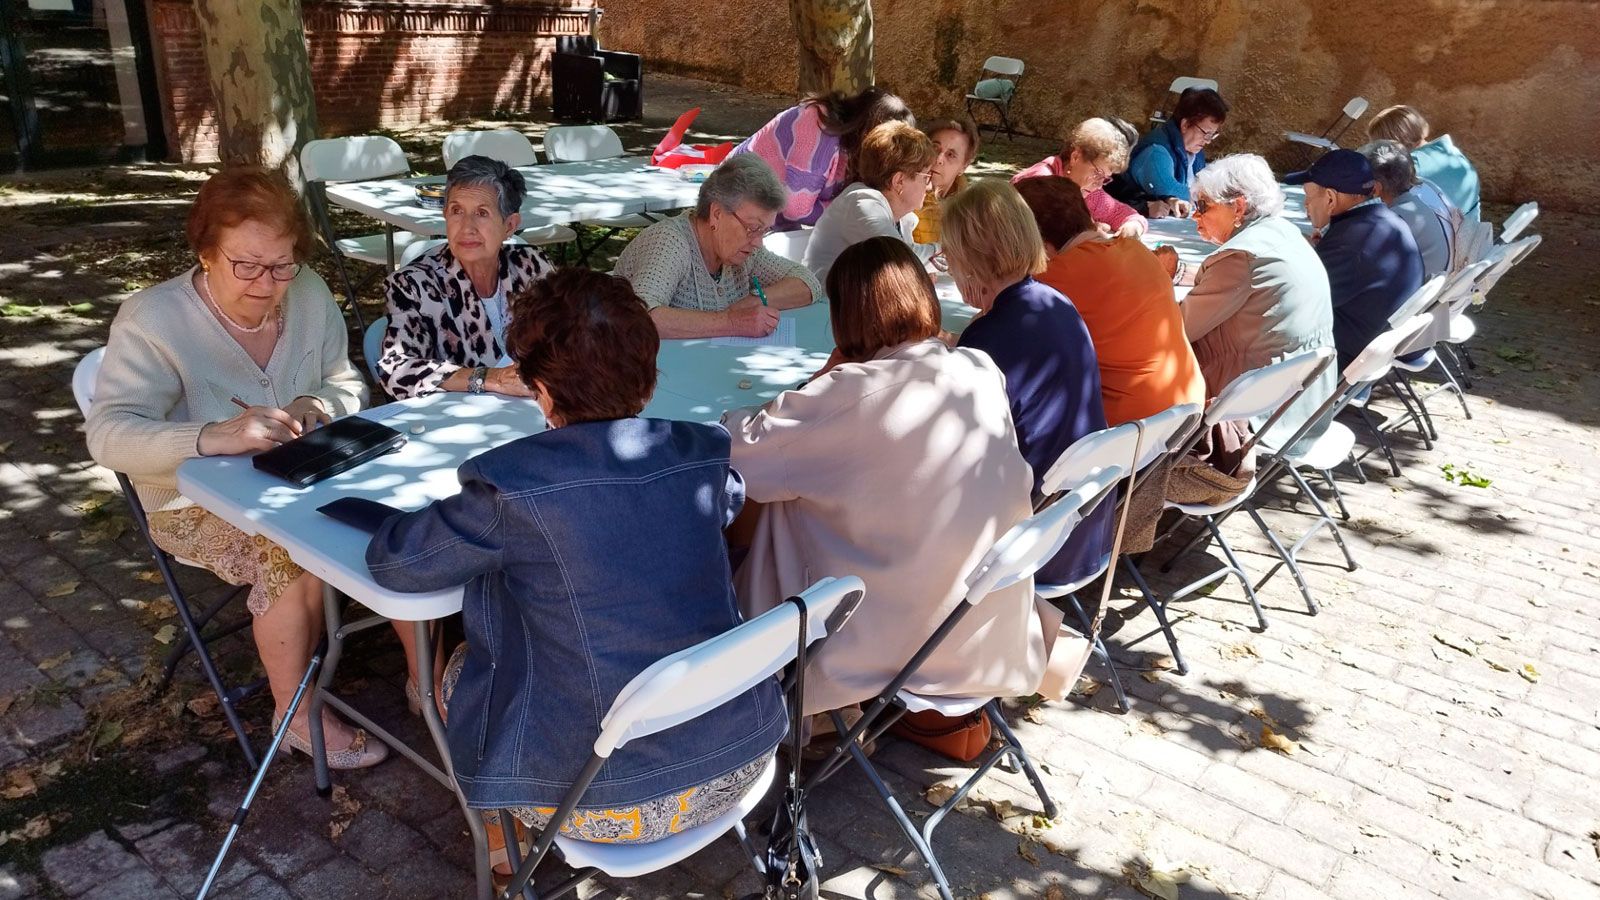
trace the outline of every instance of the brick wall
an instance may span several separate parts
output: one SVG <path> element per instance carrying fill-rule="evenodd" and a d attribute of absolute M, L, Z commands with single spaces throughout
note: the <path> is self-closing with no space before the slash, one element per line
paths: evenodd
<path fill-rule="evenodd" d="M 321 136 L 356 134 L 376 128 L 506 112 L 523 113 L 546 108 L 549 96 L 548 58 L 557 35 L 588 33 L 587 6 L 550 0 L 435 2 L 427 0 L 302 0 Z M 171 155 L 188 163 L 216 160 L 217 122 L 198 27 L 190 0 L 155 0 L 151 5 L 151 25 L 165 128 Z"/>

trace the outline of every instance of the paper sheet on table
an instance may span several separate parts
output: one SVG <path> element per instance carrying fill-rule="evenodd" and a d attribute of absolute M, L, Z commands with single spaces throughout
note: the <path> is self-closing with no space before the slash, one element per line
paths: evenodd
<path fill-rule="evenodd" d="M 711 343 L 723 346 L 771 346 L 792 347 L 796 346 L 795 327 L 795 320 L 791 318 L 781 318 L 777 328 L 769 335 L 762 337 L 725 336 L 711 339 Z"/>

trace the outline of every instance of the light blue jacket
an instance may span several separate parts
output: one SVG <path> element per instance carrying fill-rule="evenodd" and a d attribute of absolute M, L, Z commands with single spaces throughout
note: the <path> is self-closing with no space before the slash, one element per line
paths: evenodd
<path fill-rule="evenodd" d="M 1176 121 L 1169 121 L 1145 134 L 1132 150 L 1127 175 L 1149 195 L 1160 198 L 1191 199 L 1189 186 L 1192 176 L 1202 170 L 1206 164 L 1204 150 L 1191 154 L 1185 149 L 1180 127 Z"/>
<path fill-rule="evenodd" d="M 1447 133 L 1411 152 L 1417 176 L 1434 183 L 1465 217 L 1468 222 L 1480 221 L 1480 185 L 1478 173 L 1473 165 L 1455 146 Z"/>

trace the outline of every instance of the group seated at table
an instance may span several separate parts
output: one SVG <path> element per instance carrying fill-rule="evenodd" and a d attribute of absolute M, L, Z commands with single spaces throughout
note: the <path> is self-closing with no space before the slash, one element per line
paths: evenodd
<path fill-rule="evenodd" d="M 775 330 L 781 310 L 804 306 L 821 297 L 820 284 L 804 266 L 771 252 L 762 245 L 788 195 L 772 170 L 755 155 L 728 157 L 701 185 L 693 211 L 654 223 L 632 240 L 620 255 L 612 272 L 628 280 L 647 305 L 662 337 L 763 336 Z"/>
<path fill-rule="evenodd" d="M 902 99 L 877 86 L 870 86 L 854 94 L 832 93 L 812 96 L 782 112 L 733 149 L 732 156 L 751 154 L 765 162 L 781 179 L 789 194 L 773 224 L 775 230 L 785 231 L 815 224 L 825 208 L 848 184 L 858 180 L 857 154 L 864 136 L 884 122 L 897 121 L 915 126 L 915 118 Z"/>
<path fill-rule="evenodd" d="M 1144 135 L 1132 148 L 1128 170 L 1107 183 L 1112 196 L 1127 203 L 1159 201 L 1177 217 L 1187 217 L 1191 209 L 1190 183 L 1206 164 L 1204 148 L 1219 137 L 1230 108 L 1217 91 L 1207 88 L 1189 88 L 1182 92 L 1170 118 Z"/>
<path fill-rule="evenodd" d="M 1093 221 L 1118 236 L 1137 237 L 1148 231 L 1149 221 L 1131 206 L 1106 193 L 1105 184 L 1128 168 L 1130 148 L 1123 133 L 1107 119 L 1092 118 L 1084 121 L 1074 128 L 1062 150 L 1013 176 L 1012 183 L 1016 184 L 1029 179 L 1047 176 L 1061 176 L 1071 179 L 1080 189 Z"/>
<path fill-rule="evenodd" d="M 1480 218 L 1480 180 L 1475 167 L 1457 147 L 1449 133 L 1430 139 L 1431 131 L 1428 121 L 1413 106 L 1397 105 L 1382 110 L 1371 119 L 1367 129 L 1369 140 L 1394 140 L 1411 152 L 1417 176 L 1438 186 L 1469 222 L 1478 222 Z"/>
<path fill-rule="evenodd" d="M 390 274 L 385 282 L 388 322 L 376 367 L 384 388 L 398 400 L 446 391 L 528 396 L 507 353 L 505 336 L 509 315 L 509 299 L 552 271 L 550 264 L 536 248 L 523 243 L 505 243 L 518 231 L 525 186 L 523 175 L 498 160 L 476 155 L 460 159 L 447 173 L 444 213 L 447 242 Z"/>
<path fill-rule="evenodd" d="M 896 237 L 915 249 L 918 257 L 926 261 L 936 254 L 938 247 L 916 243 L 913 235 L 917 222 L 916 210 L 922 207 L 931 182 L 931 168 L 937 155 L 933 143 L 922 132 L 903 122 L 891 121 L 878 126 L 864 137 L 856 155 L 857 178 L 827 205 L 811 234 L 805 250 L 804 263 L 819 282 L 825 282 L 834 259 L 848 246 L 875 236 Z"/>
<path fill-rule="evenodd" d="M 933 144 L 935 155 L 930 171 L 929 188 L 922 206 L 916 211 L 917 223 L 912 235 L 915 244 L 936 245 L 940 243 L 941 223 L 942 219 L 941 202 L 959 192 L 967 185 L 966 170 L 977 157 L 980 147 L 980 137 L 976 125 L 969 119 L 931 121 L 923 130 Z"/>

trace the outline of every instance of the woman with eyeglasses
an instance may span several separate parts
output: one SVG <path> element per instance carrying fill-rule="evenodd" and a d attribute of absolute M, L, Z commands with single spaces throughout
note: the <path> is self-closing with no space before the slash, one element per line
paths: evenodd
<path fill-rule="evenodd" d="M 912 248 L 924 263 L 937 253 L 937 246 L 915 243 L 914 233 L 918 220 L 917 213 L 932 185 L 932 168 L 938 151 L 926 134 L 903 122 L 888 122 L 874 128 L 861 143 L 856 160 L 857 178 L 829 206 L 819 219 L 806 248 L 805 264 L 819 282 L 825 282 L 835 259 L 850 245 L 878 236 L 898 238 Z"/>
<path fill-rule="evenodd" d="M 333 418 L 357 411 L 367 398 L 363 380 L 347 357 L 346 326 L 324 280 L 303 263 L 313 248 L 311 233 L 293 188 L 282 174 L 255 167 L 225 167 L 202 186 L 187 222 L 187 236 L 199 262 L 180 276 L 140 292 L 123 303 L 112 326 L 87 422 L 88 449 L 98 464 L 129 476 L 147 513 L 150 536 L 164 551 L 207 568 L 228 583 L 247 586 L 253 634 L 275 703 L 274 727 L 283 715 L 317 643 L 323 622 L 323 583 L 296 565 L 281 546 L 241 531 L 177 494 L 176 471 L 183 461 L 197 456 L 250 454 L 271 449 Z M 371 766 L 386 758 L 387 748 L 325 711 L 323 723 L 329 766 L 342 769 Z M 300 706 L 285 745 L 309 754 L 307 705 Z M 407 643 L 413 629 L 406 623 L 398 632 Z"/>
<path fill-rule="evenodd" d="M 1229 106 L 1216 90 L 1204 88 L 1189 88 L 1182 93 L 1170 118 L 1144 135 L 1133 148 L 1127 173 L 1111 181 L 1110 194 L 1125 202 L 1130 202 L 1139 194 L 1164 200 L 1176 216 L 1186 217 L 1190 210 L 1190 186 L 1196 174 L 1206 167 L 1205 148 L 1219 136 L 1229 111 Z"/>
<path fill-rule="evenodd" d="M 803 265 L 767 250 L 762 243 L 785 204 L 787 192 L 767 164 L 754 154 L 729 157 L 701 185 L 694 210 L 686 214 L 656 222 L 642 231 L 621 253 L 612 273 L 627 279 L 648 307 L 662 338 L 695 338 L 719 336 L 763 337 L 776 329 L 780 310 L 805 306 L 823 295 L 820 286 Z"/>
<path fill-rule="evenodd" d="M 1105 185 L 1116 175 L 1127 169 L 1129 160 L 1129 145 L 1122 132 L 1108 120 L 1091 117 L 1074 128 L 1060 153 L 1042 160 L 1012 177 L 1014 186 L 1029 178 L 1057 176 L 1069 178 L 1079 187 L 1090 214 L 1102 232 L 1123 237 L 1139 237 L 1149 229 L 1148 220 L 1131 206 L 1112 197 L 1105 191 Z"/>

